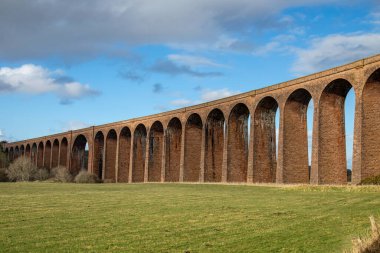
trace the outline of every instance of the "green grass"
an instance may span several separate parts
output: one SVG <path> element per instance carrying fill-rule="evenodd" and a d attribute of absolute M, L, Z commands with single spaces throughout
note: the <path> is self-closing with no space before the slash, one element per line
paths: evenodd
<path fill-rule="evenodd" d="M 359 235 L 364 235 L 369 229 L 369 215 L 380 218 L 380 188 L 368 187 L 361 188 L 321 187 L 279 187 L 232 185 L 151 184 L 103 184 L 89 185 L 46 183 L 0 183 L 0 252 L 185 252 L 341 252 L 351 246 L 351 239 Z"/>

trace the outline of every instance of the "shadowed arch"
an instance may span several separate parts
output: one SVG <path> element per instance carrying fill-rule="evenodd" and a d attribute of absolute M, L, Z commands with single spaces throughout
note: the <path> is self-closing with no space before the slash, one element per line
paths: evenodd
<path fill-rule="evenodd" d="M 50 169 L 51 155 L 51 144 L 50 140 L 48 140 L 45 145 L 44 158 L 44 168 L 49 169 Z"/>
<path fill-rule="evenodd" d="M 37 155 L 37 166 L 38 168 L 42 168 L 44 165 L 44 161 L 43 163 L 44 157 L 44 147 L 43 142 L 40 142 L 38 146 Z"/>
<path fill-rule="evenodd" d="M 68 148 L 68 141 L 66 137 L 65 137 L 61 140 L 60 151 L 59 160 L 59 165 L 67 167 L 68 166 L 67 164 Z M 87 140 L 86 141 L 87 143 Z"/>
<path fill-rule="evenodd" d="M 96 135 L 95 134 L 94 145 L 94 150 L 93 169 L 93 173 L 99 177 L 99 179 L 103 179 L 104 174 L 103 170 L 103 166 L 104 160 L 103 162 L 104 156 L 104 136 L 102 132 L 103 131 L 98 131 Z"/>
<path fill-rule="evenodd" d="M 363 110 L 362 135 L 363 148 L 362 151 L 362 159 L 361 174 L 359 178 L 363 179 L 374 176 L 380 175 L 380 104 L 380 68 L 373 73 L 371 75 L 366 82 L 364 87 L 362 96 Z"/>
<path fill-rule="evenodd" d="M 59 143 L 58 139 L 56 139 L 53 141 L 52 152 L 52 156 L 51 167 L 54 168 L 58 166 L 59 152 Z"/>
<path fill-rule="evenodd" d="M 31 150 L 31 159 L 33 163 L 33 164 L 37 165 L 37 156 L 38 158 L 37 151 L 38 153 L 37 144 L 35 143 L 33 143 Z"/>
<path fill-rule="evenodd" d="M 150 129 L 149 136 L 149 151 L 148 174 L 148 181 L 151 182 L 160 182 L 161 180 L 162 157 L 163 151 L 163 145 L 164 131 L 162 123 L 159 121 L 155 121 L 151 127 Z"/>
<path fill-rule="evenodd" d="M 24 156 L 25 154 L 25 147 L 26 146 L 22 145 L 21 144 L 19 154 L 20 156 Z"/>
<path fill-rule="evenodd" d="M 250 114 L 248 107 L 244 103 L 240 103 L 235 105 L 231 111 L 228 121 L 228 146 L 227 179 L 228 182 L 246 182 L 247 178 L 248 158 L 248 151 L 249 139 L 248 126 L 249 122 L 248 121 Z"/>
<path fill-rule="evenodd" d="M 75 176 L 76 175 L 82 170 L 88 170 L 88 150 L 85 149 L 88 145 L 87 138 L 83 135 L 78 135 L 75 140 L 72 148 L 71 157 L 71 164 L 70 173 Z M 62 142 L 63 144 L 63 139 Z"/>
<path fill-rule="evenodd" d="M 310 176 L 309 174 L 308 151 L 307 114 L 307 110 L 309 103 L 312 98 L 311 94 L 305 89 L 298 89 L 293 92 L 290 95 L 287 99 L 285 105 L 284 112 L 283 153 L 283 183 L 309 183 Z"/>
<path fill-rule="evenodd" d="M 347 169 L 346 152 L 345 129 L 344 103 L 348 92 L 352 87 L 348 81 L 343 79 L 337 79 L 328 84 L 323 91 L 319 103 L 319 172 L 318 170 L 319 182 L 322 184 L 343 184 L 347 183 Z"/>
<path fill-rule="evenodd" d="M 131 132 L 129 128 L 125 127 L 121 130 L 120 134 L 119 147 L 119 156 L 118 177 L 118 182 L 128 182 L 129 174 L 129 168 L 131 149 Z"/>
<path fill-rule="evenodd" d="M 198 114 L 194 113 L 188 117 L 185 127 L 185 144 L 184 149 L 185 147 L 184 168 L 184 181 L 191 182 L 198 182 L 200 179 L 200 163 L 201 159 L 202 139 L 202 133 L 203 125 L 201 117 Z"/>
<path fill-rule="evenodd" d="M 147 133 L 146 128 L 143 124 L 139 124 L 136 128 L 134 132 L 133 151 L 133 155 L 132 182 L 143 182 L 144 180 L 144 171 L 145 161 L 146 141 Z"/>
<path fill-rule="evenodd" d="M 25 150 L 25 157 L 30 158 L 31 154 L 31 148 L 30 144 L 27 144 Z"/>
<path fill-rule="evenodd" d="M 112 129 L 107 133 L 106 144 L 105 165 L 105 169 L 104 178 L 113 182 L 115 182 L 116 178 L 116 172 L 115 174 L 116 166 L 116 162 L 117 142 L 117 135 L 116 130 Z"/>
<path fill-rule="evenodd" d="M 20 155 L 20 151 L 18 146 L 16 146 L 14 150 L 14 159 L 17 159 Z"/>
<path fill-rule="evenodd" d="M 205 132 L 206 132 L 205 145 L 205 163 L 204 182 L 221 182 L 222 178 L 223 149 L 224 143 L 224 128 L 225 120 L 224 115 L 222 111 L 218 109 L 213 109 L 209 114 L 206 121 Z"/>
<path fill-rule="evenodd" d="M 253 181 L 257 182 L 274 183 L 276 179 L 276 168 L 277 164 L 276 155 L 276 131 L 275 122 L 276 112 L 278 108 L 278 102 L 272 97 L 267 96 L 260 100 L 254 113 L 254 134 L 253 139 L 254 143 L 253 158 Z"/>
<path fill-rule="evenodd" d="M 176 118 L 171 119 L 166 130 L 166 158 L 165 181 L 170 182 L 179 182 L 180 171 L 179 173 L 180 168 L 181 146 L 182 125 L 180 119 Z"/>
<path fill-rule="evenodd" d="M 13 162 L 14 158 L 14 149 L 12 146 L 9 150 L 9 161 L 12 162 Z"/>

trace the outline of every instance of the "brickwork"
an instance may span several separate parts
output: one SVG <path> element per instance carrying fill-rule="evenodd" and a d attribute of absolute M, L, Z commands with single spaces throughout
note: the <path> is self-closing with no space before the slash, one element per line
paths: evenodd
<path fill-rule="evenodd" d="M 180 120 L 177 118 L 173 118 L 168 125 L 166 136 L 166 159 L 165 166 L 166 164 L 165 173 L 165 182 L 178 182 L 179 180 L 180 157 L 181 147 L 181 142 L 182 126 Z"/>
<path fill-rule="evenodd" d="M 129 176 L 129 165 L 131 153 L 131 132 L 129 128 L 128 127 L 124 127 L 121 131 L 120 133 L 119 142 L 118 172 L 118 182 L 128 182 Z"/>
<path fill-rule="evenodd" d="M 61 142 L 60 148 L 59 161 L 59 165 L 67 167 L 68 166 L 67 162 L 68 146 L 68 142 L 66 138 L 63 138 Z"/>
<path fill-rule="evenodd" d="M 59 152 L 59 142 L 56 138 L 53 143 L 52 149 L 51 168 L 54 168 L 58 166 Z"/>
<path fill-rule="evenodd" d="M 291 94 L 285 103 L 284 116 L 284 130 L 283 137 L 284 139 L 283 144 L 284 150 L 283 173 L 283 183 L 309 183 L 309 177 L 310 179 L 309 171 L 308 154 L 307 111 L 308 105 L 311 99 L 311 95 L 306 89 L 298 89 Z"/>
<path fill-rule="evenodd" d="M 198 182 L 248 182 L 334 184 L 347 184 L 347 171 L 345 142 L 346 138 L 344 113 L 345 99 L 348 91 L 352 88 L 355 94 L 355 108 L 354 141 L 352 183 L 358 183 L 366 177 L 380 174 L 380 64 L 380 54 L 373 57 L 280 84 L 218 100 L 159 114 L 66 132 L 34 139 L 5 144 L 5 148 L 10 161 L 21 155 L 29 157 L 39 167 L 53 167 L 58 163 L 67 166 L 74 176 L 81 169 L 87 169 L 103 178 L 118 182 Z M 311 172 L 309 173 L 307 126 L 306 111 L 312 98 L 314 106 L 312 137 Z M 276 111 L 279 111 L 278 147 L 276 147 Z"/>
<path fill-rule="evenodd" d="M 144 174 L 145 158 L 146 142 L 147 132 L 145 126 L 141 124 L 139 124 L 135 130 L 134 133 L 133 151 L 132 178 L 132 182 L 143 182 L 144 180 Z"/>
<path fill-rule="evenodd" d="M 164 129 L 162 123 L 158 121 L 155 121 L 150 129 L 149 140 L 149 151 L 148 174 L 148 181 L 151 182 L 160 182 L 161 180 L 162 158 L 163 149 L 164 135 Z"/>
<path fill-rule="evenodd" d="M 254 154 L 253 159 L 254 163 L 253 170 L 253 182 L 260 182 L 271 183 L 275 182 L 276 176 L 276 137 L 275 118 L 278 105 L 277 101 L 271 97 L 265 97 L 258 104 L 254 114 L 254 134 L 253 138 L 254 142 Z"/>
<path fill-rule="evenodd" d="M 111 182 L 115 182 L 116 180 L 116 172 L 115 174 L 116 166 L 116 161 L 117 141 L 117 136 L 116 131 L 112 129 L 108 132 L 106 140 L 105 157 L 105 166 L 104 179 L 105 179 Z"/>
<path fill-rule="evenodd" d="M 188 119 L 185 126 L 185 142 L 184 173 L 184 182 L 195 182 L 199 181 L 200 177 L 200 163 L 201 159 L 202 129 L 203 126 L 201 117 L 197 114 L 191 114 Z"/>
<path fill-rule="evenodd" d="M 225 123 L 224 116 L 222 111 L 218 109 L 214 109 L 208 116 L 206 124 L 205 156 L 204 182 L 221 182 L 222 178 L 223 146 L 224 148 L 224 127 Z"/>
<path fill-rule="evenodd" d="M 45 145 L 44 162 L 44 168 L 49 169 L 50 169 L 51 157 L 51 142 L 49 141 L 47 141 Z"/>
<path fill-rule="evenodd" d="M 240 103 L 233 108 L 229 117 L 228 126 L 228 151 L 227 182 L 245 182 L 247 179 L 248 153 L 248 118 L 250 114 L 248 109 L 246 105 Z"/>

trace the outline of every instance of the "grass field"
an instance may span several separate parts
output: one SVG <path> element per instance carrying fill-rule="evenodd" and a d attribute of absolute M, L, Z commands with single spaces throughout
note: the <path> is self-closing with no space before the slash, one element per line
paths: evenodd
<path fill-rule="evenodd" d="M 7 252 L 187 252 L 341 252 L 351 246 L 351 239 L 359 235 L 364 235 L 369 229 L 369 215 L 380 218 L 380 188 L 279 187 L 232 185 L 151 184 L 103 184 L 89 185 L 46 183 L 0 183 L 0 252 Z"/>

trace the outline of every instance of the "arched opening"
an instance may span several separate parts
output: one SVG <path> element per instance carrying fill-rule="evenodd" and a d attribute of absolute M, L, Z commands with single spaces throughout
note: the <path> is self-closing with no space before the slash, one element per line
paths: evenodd
<path fill-rule="evenodd" d="M 95 135 L 94 144 L 94 149 L 93 168 L 93 173 L 99 177 L 99 179 L 103 179 L 103 162 L 104 156 L 103 158 L 104 152 L 104 136 L 102 132 L 100 131 Z"/>
<path fill-rule="evenodd" d="M 68 142 L 65 136 L 61 141 L 60 153 L 59 157 L 60 157 L 59 165 L 67 167 L 67 163 L 68 149 Z M 86 141 L 87 143 L 87 140 Z"/>
<path fill-rule="evenodd" d="M 20 148 L 19 154 L 20 156 L 24 156 L 25 154 L 25 149 L 24 145 L 21 145 Z"/>
<path fill-rule="evenodd" d="M 31 151 L 31 159 L 33 163 L 33 164 L 37 165 L 37 144 L 35 143 L 33 143 Z"/>
<path fill-rule="evenodd" d="M 319 155 L 318 171 L 319 179 L 319 183 L 324 184 L 347 184 L 347 171 L 346 148 L 345 119 L 345 100 L 348 93 L 352 87 L 348 81 L 341 79 L 337 79 L 326 86 L 321 96 L 319 104 L 319 145 L 318 149 Z"/>
<path fill-rule="evenodd" d="M 19 148 L 17 145 L 14 150 L 14 159 L 16 159 L 20 156 L 19 152 L 20 154 Z"/>
<path fill-rule="evenodd" d="M 227 176 L 227 182 L 246 182 L 247 178 L 248 158 L 248 147 L 249 143 L 248 124 L 249 124 L 248 119 L 250 115 L 249 108 L 244 104 L 240 103 L 235 105 L 231 111 L 228 121 L 228 137 Z"/>
<path fill-rule="evenodd" d="M 44 168 L 49 169 L 50 169 L 51 157 L 51 142 L 48 140 L 45 145 L 44 163 Z"/>
<path fill-rule="evenodd" d="M 276 171 L 277 161 L 276 156 L 277 152 L 276 137 L 276 114 L 278 107 L 277 101 L 271 97 L 264 97 L 257 105 L 254 115 L 254 134 L 253 139 L 254 143 L 253 154 L 253 182 L 275 183 L 276 179 Z"/>
<path fill-rule="evenodd" d="M 86 137 L 83 135 L 78 135 L 75 140 L 72 148 L 71 159 L 71 166 L 70 170 L 71 174 L 75 176 L 76 175 L 82 170 L 88 170 L 88 143 Z M 61 146 L 63 142 L 63 140 L 62 139 Z"/>
<path fill-rule="evenodd" d="M 149 151 L 148 174 L 148 181 L 151 182 L 160 182 L 161 180 L 162 157 L 163 149 L 163 145 L 164 131 L 162 123 L 158 121 L 155 121 L 150 129 L 149 138 Z"/>
<path fill-rule="evenodd" d="M 27 144 L 25 150 L 25 157 L 30 158 L 31 156 L 31 149 L 30 144 Z"/>
<path fill-rule="evenodd" d="M 201 117 L 195 113 L 190 115 L 186 123 L 185 128 L 185 144 L 184 149 L 185 147 L 184 168 L 184 181 L 189 182 L 198 182 L 200 178 L 200 163 L 201 159 L 202 137 L 202 131 L 203 125 Z"/>
<path fill-rule="evenodd" d="M 205 161 L 204 182 L 221 182 L 222 178 L 223 151 L 224 141 L 224 131 L 225 119 L 222 111 L 218 109 L 214 109 L 208 115 L 205 127 L 206 136 L 205 139 Z"/>
<path fill-rule="evenodd" d="M 131 147 L 131 132 L 129 128 L 128 127 L 124 127 L 121 131 L 120 135 L 119 146 L 119 157 L 118 162 L 119 160 L 118 171 L 118 182 L 128 182 L 129 174 L 130 153 Z"/>
<path fill-rule="evenodd" d="M 105 166 L 105 169 L 104 178 L 113 182 L 115 182 L 116 178 L 115 179 L 116 172 L 115 174 L 116 166 L 116 162 L 117 142 L 117 134 L 115 130 L 111 129 L 107 134 L 106 143 Z"/>
<path fill-rule="evenodd" d="M 131 132 L 129 128 L 125 127 L 121 130 L 119 138 L 119 146 L 118 167 L 118 182 L 128 182 L 129 174 L 129 168 L 131 149 Z"/>
<path fill-rule="evenodd" d="M 380 104 L 380 69 L 378 69 L 370 76 L 366 83 L 364 87 L 362 96 L 363 110 L 362 135 L 362 154 L 361 179 L 363 179 L 374 176 L 380 175 Z"/>
<path fill-rule="evenodd" d="M 179 174 L 180 166 L 181 148 L 181 144 L 182 126 L 180 121 L 177 117 L 170 120 L 170 121 L 166 130 L 166 162 L 165 177 L 165 181 L 170 182 L 178 182 L 180 173 Z"/>
<path fill-rule="evenodd" d="M 289 96 L 285 104 L 284 113 L 283 148 L 283 183 L 309 183 L 310 178 L 309 169 L 308 146 L 308 129 L 307 118 L 308 106 L 311 99 L 311 95 L 306 89 L 297 89 Z"/>
<path fill-rule="evenodd" d="M 9 161 L 12 162 L 14 161 L 14 150 L 12 146 L 9 150 Z"/>
<path fill-rule="evenodd" d="M 139 124 L 136 128 L 134 132 L 133 153 L 133 161 L 132 178 L 132 182 L 143 182 L 144 180 L 144 174 L 145 158 L 146 144 L 146 140 L 147 134 L 145 126 L 143 124 Z"/>
<path fill-rule="evenodd" d="M 51 167 L 54 168 L 58 166 L 59 152 L 59 142 L 56 138 L 53 143 L 52 152 L 52 158 Z"/>
<path fill-rule="evenodd" d="M 43 161 L 44 157 L 44 147 L 43 142 L 40 142 L 38 146 L 37 155 L 37 166 L 38 168 L 42 168 L 44 165 Z"/>

